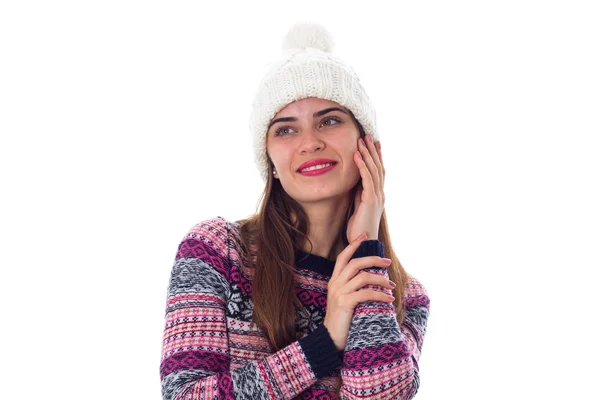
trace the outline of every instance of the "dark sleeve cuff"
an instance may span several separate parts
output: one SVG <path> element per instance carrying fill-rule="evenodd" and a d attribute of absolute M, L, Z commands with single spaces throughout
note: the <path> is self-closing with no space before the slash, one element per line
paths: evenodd
<path fill-rule="evenodd" d="M 368 256 L 375 256 L 384 257 L 384 246 L 382 242 L 378 240 L 364 240 L 359 246 L 357 250 L 351 258 L 351 259 L 363 257 Z"/>
<path fill-rule="evenodd" d="M 341 358 L 325 326 L 321 324 L 317 329 L 298 341 L 317 379 L 331 375 L 332 371 L 341 366 Z"/>

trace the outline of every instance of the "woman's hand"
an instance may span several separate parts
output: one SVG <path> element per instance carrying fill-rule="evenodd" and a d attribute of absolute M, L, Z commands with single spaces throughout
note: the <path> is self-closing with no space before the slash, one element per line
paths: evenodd
<path fill-rule="evenodd" d="M 362 186 L 358 188 L 354 201 L 355 209 L 353 214 L 348 222 L 346 235 L 349 242 L 354 238 L 363 232 L 367 232 L 367 240 L 378 240 L 379 223 L 383 212 L 385 198 L 383 189 L 384 183 L 385 171 L 382 162 L 380 141 L 374 143 L 370 134 L 366 136 L 366 145 L 360 138 L 358 146 L 359 150 L 354 154 L 354 159 L 360 170 Z"/>
<path fill-rule="evenodd" d="M 369 301 L 381 301 L 389 303 L 394 302 L 394 297 L 375 289 L 367 288 L 359 290 L 366 285 L 377 285 L 384 288 L 393 289 L 396 285 L 388 280 L 385 276 L 361 271 L 363 269 L 373 267 L 388 267 L 391 263 L 390 259 L 373 256 L 362 257 L 351 259 L 361 242 L 367 238 L 364 233 L 355 239 L 338 255 L 331 279 L 328 284 L 327 308 L 324 323 L 338 351 L 344 350 L 348 336 L 354 309 L 358 303 Z"/>

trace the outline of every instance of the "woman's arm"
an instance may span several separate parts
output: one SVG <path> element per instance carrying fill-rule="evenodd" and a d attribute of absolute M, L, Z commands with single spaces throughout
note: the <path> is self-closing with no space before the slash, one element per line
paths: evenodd
<path fill-rule="evenodd" d="M 429 299 L 423 286 L 410 276 L 405 292 L 406 315 L 402 324 L 398 324 L 393 304 L 381 302 L 367 302 L 358 304 L 355 309 L 345 349 L 341 373 L 343 384 L 340 393 L 343 399 L 371 398 L 384 399 L 412 399 L 417 392 L 419 385 L 418 363 L 429 313 Z M 352 258 L 374 255 L 384 257 L 383 243 L 374 240 L 364 242 Z M 387 276 L 387 269 L 378 267 L 365 270 L 369 273 L 375 273 Z M 392 292 L 388 289 L 383 289 L 387 294 Z"/>
<path fill-rule="evenodd" d="M 200 223 L 189 232 L 179 246 L 171 275 L 168 292 L 160 372 L 164 400 L 231 398 L 264 399 L 291 399 L 314 384 L 318 380 L 340 365 L 340 358 L 326 330 L 322 327 L 268 357 L 231 370 L 227 328 L 226 310 L 231 288 L 227 222 L 218 218 Z"/>

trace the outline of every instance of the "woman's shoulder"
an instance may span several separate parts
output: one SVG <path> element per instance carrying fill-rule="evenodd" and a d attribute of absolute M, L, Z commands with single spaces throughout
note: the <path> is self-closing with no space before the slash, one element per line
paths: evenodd
<path fill-rule="evenodd" d="M 190 228 L 188 230 L 183 239 L 193 238 L 197 238 L 201 237 L 207 239 L 213 239 L 219 241 L 226 241 L 231 234 L 232 231 L 237 230 L 238 226 L 236 222 L 233 222 L 221 216 L 217 216 L 213 218 L 206 219 L 196 223 Z"/>
<path fill-rule="evenodd" d="M 195 254 L 206 253 L 205 255 L 209 257 L 218 256 L 218 259 L 211 258 L 211 262 L 217 262 L 226 263 L 227 267 L 223 266 L 222 271 L 223 275 L 228 277 L 230 268 L 239 268 L 243 276 L 250 279 L 253 274 L 252 267 L 256 261 L 256 247 L 251 239 L 249 245 L 250 255 L 247 254 L 246 247 L 240 233 L 244 220 L 234 221 L 228 219 L 221 216 L 216 217 L 203 220 L 193 225 L 185 235 L 180 245 L 178 254 L 183 257 L 187 253 Z"/>
<path fill-rule="evenodd" d="M 240 239 L 240 221 L 233 221 L 221 216 L 211 218 L 200 221 L 191 226 L 183 237 L 182 242 L 189 240 L 199 240 L 212 246 L 217 249 L 221 249 L 224 251 L 229 248 L 231 244 L 238 245 L 233 248 L 239 247 Z"/>
<path fill-rule="evenodd" d="M 235 250 L 235 244 L 238 240 L 237 238 L 238 224 L 227 219 L 221 216 L 217 216 L 209 219 L 202 220 L 192 225 L 187 231 L 179 244 L 176 259 L 196 259 L 201 260 L 210 265 L 225 277 L 229 279 L 231 267 L 239 257 Z"/>
<path fill-rule="evenodd" d="M 232 228 L 232 223 L 221 216 L 206 219 L 193 224 L 186 232 L 181 241 L 180 250 L 188 248 L 198 249 L 198 247 L 206 249 L 211 249 L 219 254 L 222 258 L 228 258 L 228 244 L 230 241 L 230 232 Z"/>

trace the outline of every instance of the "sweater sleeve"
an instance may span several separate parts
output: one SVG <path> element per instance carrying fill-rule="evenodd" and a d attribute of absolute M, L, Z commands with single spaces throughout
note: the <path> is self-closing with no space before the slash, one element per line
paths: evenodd
<path fill-rule="evenodd" d="M 320 328 L 273 354 L 235 369 L 230 369 L 230 354 L 228 340 L 226 311 L 231 290 L 229 243 L 226 220 L 216 218 L 197 225 L 184 238 L 179 246 L 172 270 L 168 289 L 160 371 L 163 400 L 230 399 L 291 399 L 340 366 L 341 361 L 334 344 L 325 328 Z"/>
<path fill-rule="evenodd" d="M 392 304 L 381 302 L 370 302 L 360 303 L 355 309 L 346 346 L 341 370 L 342 382 L 341 395 L 342 399 L 411 399 L 416 395 L 419 385 L 419 370 L 418 365 L 429 312 L 429 299 L 424 287 L 415 279 L 409 276 L 404 299 L 406 311 L 404 320 L 399 324 Z M 382 242 L 375 240 L 370 240 L 362 243 L 352 258 L 362 257 L 371 255 L 384 256 L 384 248 Z M 363 271 L 388 276 L 387 269 L 374 267 Z M 377 286 L 369 287 L 391 294 L 390 290 Z"/>

